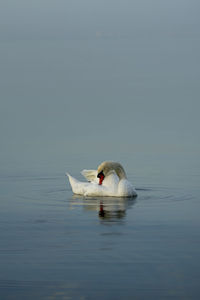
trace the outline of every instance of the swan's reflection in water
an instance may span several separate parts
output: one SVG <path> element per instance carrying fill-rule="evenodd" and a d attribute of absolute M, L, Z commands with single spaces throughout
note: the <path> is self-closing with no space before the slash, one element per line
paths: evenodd
<path fill-rule="evenodd" d="M 82 206 L 85 211 L 96 211 L 98 216 L 99 216 L 100 220 L 104 220 L 108 222 L 116 222 L 121 220 L 125 218 L 126 216 L 126 211 L 132 207 L 136 202 L 136 198 L 131 198 L 109 197 L 82 197 L 74 194 L 70 200 L 70 206 L 71 208 L 75 208 L 77 206 Z"/>

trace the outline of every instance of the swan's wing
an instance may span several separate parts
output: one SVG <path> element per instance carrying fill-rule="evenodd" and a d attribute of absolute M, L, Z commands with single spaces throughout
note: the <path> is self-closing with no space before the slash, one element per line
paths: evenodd
<path fill-rule="evenodd" d="M 84 169 L 81 173 L 89 182 L 94 182 L 98 183 L 97 172 L 97 170 L 88 170 Z"/>
<path fill-rule="evenodd" d="M 71 187 L 74 194 L 77 194 L 87 196 L 100 196 L 107 195 L 107 188 L 100 185 L 96 183 L 92 182 L 82 182 L 71 176 L 70 174 L 66 173 L 67 177 L 68 176 Z"/>

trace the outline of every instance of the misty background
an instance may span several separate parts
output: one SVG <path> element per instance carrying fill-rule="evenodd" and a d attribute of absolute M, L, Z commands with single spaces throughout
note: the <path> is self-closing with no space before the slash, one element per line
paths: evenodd
<path fill-rule="evenodd" d="M 86 167 L 95 167 L 104 159 L 124 161 L 128 170 L 135 166 L 138 172 L 148 164 L 150 168 L 158 163 L 158 169 L 164 173 L 169 167 L 169 172 L 191 169 L 195 175 L 199 167 L 200 142 L 199 135 L 200 122 L 199 118 L 200 104 L 199 100 L 200 22 L 199 16 L 200 2 L 193 0 L 164 1 L 160 0 L 144 1 L 88 1 L 54 1 L 48 0 L 22 1 L 2 0 L 0 4 L 0 134 L 1 141 L 0 154 L 1 172 L 9 172 L 42 168 L 64 172 L 69 165 L 74 173 Z"/>
<path fill-rule="evenodd" d="M 0 299 L 48 299 L 149 299 L 199 299 L 200 254 L 199 226 L 200 196 L 200 140 L 199 136 L 200 122 L 200 67 L 200 1 L 190 0 L 56 0 L 0 0 L 0 242 Z M 107 197 L 85 197 L 73 195 L 66 172 L 78 179 L 83 178 L 79 172 L 84 169 L 94 169 L 104 160 L 119 161 L 125 169 L 129 180 L 137 190 L 137 199 L 126 199 Z"/>

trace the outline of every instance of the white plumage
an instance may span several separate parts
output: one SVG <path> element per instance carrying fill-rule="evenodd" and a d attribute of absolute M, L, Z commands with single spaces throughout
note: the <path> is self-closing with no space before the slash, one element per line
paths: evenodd
<path fill-rule="evenodd" d="M 123 197 L 131 197 L 138 196 L 134 187 L 127 179 L 126 174 L 123 168 L 119 163 L 113 162 L 104 162 L 100 164 L 97 170 L 84 170 L 80 173 L 89 181 L 87 182 L 82 182 L 76 179 L 66 172 L 67 177 L 68 176 L 70 184 L 72 188 L 73 193 L 86 196 L 100 196 Z M 98 174 L 103 173 L 104 177 L 102 183 L 98 183 Z"/>

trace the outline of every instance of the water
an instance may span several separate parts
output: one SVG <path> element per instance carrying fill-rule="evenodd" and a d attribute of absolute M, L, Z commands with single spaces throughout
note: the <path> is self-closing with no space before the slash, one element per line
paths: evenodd
<path fill-rule="evenodd" d="M 199 253 L 200 249 L 199 226 L 199 201 L 200 191 L 196 178 L 197 174 L 179 174 L 173 177 L 173 183 L 165 174 L 165 181 L 153 170 L 137 175 L 137 169 L 132 173 L 128 167 L 129 179 L 134 181 L 138 191 L 137 199 L 103 198 L 84 198 L 80 196 L 73 196 L 71 190 L 64 173 L 35 172 L 1 175 L 1 203 L 0 222 L 1 236 L 0 259 L 1 264 L 0 287 L 1 299 L 123 299 L 156 299 L 197 299 L 199 294 L 199 281 L 200 271 Z M 127 161 L 131 161 L 131 157 L 127 157 Z"/>
<path fill-rule="evenodd" d="M 199 66 L 200 52 L 198 2 L 178 1 L 176 7 L 170 2 L 160 4 L 156 1 L 131 2 L 127 0 L 122 6 L 109 0 L 110 6 L 92 4 L 87 1 L 74 4 L 68 1 L 60 1 L 58 5 L 51 1 L 34 2 L 30 8 L 21 0 L 11 5 L 3 4 L 1 9 L 0 56 L 0 141 L 0 299 L 71 299 L 75 300 L 164 299 L 197 300 L 200 295 L 199 281 L 200 275 L 200 238 L 199 234 L 200 188 L 199 91 Z M 137 199 L 87 198 L 73 196 L 65 172 L 81 179 L 80 171 L 85 168 L 95 168 L 104 160 L 119 161 L 124 167 L 130 180 L 138 191 Z"/>

